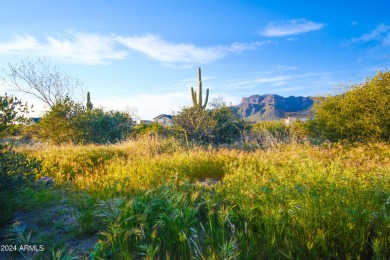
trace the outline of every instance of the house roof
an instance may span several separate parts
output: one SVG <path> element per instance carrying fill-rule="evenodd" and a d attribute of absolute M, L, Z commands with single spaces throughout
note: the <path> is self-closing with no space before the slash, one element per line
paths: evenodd
<path fill-rule="evenodd" d="M 165 117 L 171 119 L 174 117 L 171 115 L 164 114 L 160 114 L 160 115 L 152 119 L 154 120 L 158 120 Z"/>

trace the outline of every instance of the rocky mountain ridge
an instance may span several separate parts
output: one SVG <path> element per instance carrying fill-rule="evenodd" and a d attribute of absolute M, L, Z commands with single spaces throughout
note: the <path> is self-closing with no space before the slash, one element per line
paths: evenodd
<path fill-rule="evenodd" d="M 277 120 L 284 117 L 284 113 L 289 112 L 296 112 L 303 111 L 308 109 L 312 106 L 314 102 L 313 97 L 293 96 L 288 97 L 284 97 L 274 94 L 266 94 L 264 95 L 253 95 L 249 97 L 242 98 L 241 103 L 237 105 L 233 106 L 234 112 L 242 118 L 251 121 L 262 121 Z"/>

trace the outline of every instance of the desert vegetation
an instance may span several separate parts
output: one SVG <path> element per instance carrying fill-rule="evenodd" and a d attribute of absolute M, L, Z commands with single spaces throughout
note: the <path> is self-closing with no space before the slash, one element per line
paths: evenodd
<path fill-rule="evenodd" d="M 173 127 L 164 127 L 154 124 L 147 126 L 133 126 L 128 115 L 100 110 L 90 105 L 86 107 L 66 97 L 57 102 L 45 116 L 51 118 L 49 124 L 42 122 L 18 131 L 38 141 L 27 145 L 1 145 L 1 187 L 7 187 L 0 192 L 2 217 L 1 222 L 7 235 L 3 238 L 10 244 L 39 244 L 45 247 L 44 251 L 22 256 L 41 259 L 257 259 L 368 259 L 385 259 L 390 257 L 390 150 L 389 137 L 390 85 L 388 72 L 380 74 L 338 95 L 322 98 L 314 108 L 315 119 L 304 123 L 298 121 L 288 127 L 282 122 L 261 122 L 251 125 L 237 117 L 228 106 L 222 103 L 215 104 L 210 110 L 200 106 L 184 108 L 175 115 L 176 123 Z M 33 228 L 10 223 L 15 213 L 22 210 L 29 212 L 55 212 L 55 218 L 38 220 Z M 20 119 L 16 110 L 11 108 L 8 96 L 1 99 L 3 111 L 16 111 L 12 117 L 2 117 L 3 132 L 15 126 L 14 122 Z M 80 249 L 71 240 L 83 240 L 90 237 L 93 245 Z M 69 128 L 70 137 L 48 128 Z M 106 136 L 106 128 L 119 131 L 121 135 Z M 51 137 L 43 133 L 57 133 L 61 138 Z M 70 220 L 60 218 L 60 214 L 72 216 Z M 42 231 L 53 225 L 49 234 Z M 24 252 L 13 252 L 14 256 L 20 256 Z M 111 127 L 107 122 L 117 126 L 123 124 L 120 128 Z"/>

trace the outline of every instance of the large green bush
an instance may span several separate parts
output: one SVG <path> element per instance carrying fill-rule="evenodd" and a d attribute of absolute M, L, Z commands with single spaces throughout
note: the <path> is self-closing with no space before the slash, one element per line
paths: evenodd
<path fill-rule="evenodd" d="M 174 118 L 174 122 L 185 135 L 188 140 L 202 144 L 214 143 L 212 144 L 222 144 L 231 143 L 238 140 L 241 136 L 241 133 L 244 128 L 244 122 L 235 115 L 231 108 L 223 104 L 222 105 L 211 110 L 206 110 L 195 107 L 191 107 L 183 108 Z"/>
<path fill-rule="evenodd" d="M 313 134 L 327 139 L 331 141 L 345 140 L 350 141 L 371 141 L 375 140 L 382 141 L 390 141 L 390 72 L 381 73 L 380 72 L 371 79 L 367 79 L 364 83 L 352 86 L 349 90 L 342 94 L 333 96 L 329 96 L 314 106 L 316 119 L 310 122 L 310 127 Z"/>
<path fill-rule="evenodd" d="M 12 216 L 12 210 L 13 206 L 10 200 L 10 194 L 15 193 L 18 188 L 33 180 L 36 173 L 41 169 L 40 162 L 35 159 L 29 159 L 23 154 L 13 151 L 9 145 L 4 144 L 0 144 L 0 221 L 0 225 L 9 220 Z M 28 121 L 24 114 L 29 111 L 27 105 L 22 103 L 18 98 L 5 95 L 6 96 L 0 96 L 0 137 L 4 137 L 12 132 L 15 126 L 19 125 Z"/>
<path fill-rule="evenodd" d="M 24 116 L 28 113 L 28 108 L 27 103 L 23 104 L 21 100 L 16 97 L 9 96 L 8 97 L 6 93 L 4 96 L 0 96 L 0 137 L 3 137 L 13 133 L 19 124 L 28 122 L 28 119 Z"/>
<path fill-rule="evenodd" d="M 66 97 L 65 99 L 59 101 L 54 105 L 51 108 L 43 117 L 39 122 L 38 126 L 39 128 L 39 138 L 50 141 L 56 144 L 65 143 L 65 142 L 72 143 L 78 143 L 82 142 L 83 136 L 83 131 L 81 119 L 83 114 L 86 112 L 83 106 Z"/>
<path fill-rule="evenodd" d="M 69 98 L 65 98 L 52 107 L 39 122 L 39 134 L 40 138 L 50 141 L 56 144 L 65 143 L 75 143 L 79 144 L 86 143 L 113 143 L 124 139 L 130 132 L 132 128 L 132 120 L 127 113 L 115 111 L 105 111 L 100 108 L 96 108 L 88 111 L 85 107 Z"/>
<path fill-rule="evenodd" d="M 133 121 L 127 113 L 116 111 L 110 111 L 106 112 L 99 108 L 93 109 L 82 114 L 79 125 L 82 127 L 82 142 L 89 143 L 114 143 L 122 140 L 127 137 L 132 129 Z"/>

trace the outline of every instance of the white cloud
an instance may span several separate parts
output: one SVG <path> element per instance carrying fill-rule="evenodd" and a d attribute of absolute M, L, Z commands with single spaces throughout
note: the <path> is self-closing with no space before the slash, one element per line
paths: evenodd
<path fill-rule="evenodd" d="M 306 20 L 307 19 L 294 19 L 289 21 L 273 22 L 268 23 L 268 24 L 264 30 L 260 32 L 261 35 L 269 37 L 278 37 L 294 35 L 305 33 L 312 31 L 318 30 L 324 27 L 326 25 L 323 23 L 318 23 Z"/>
<path fill-rule="evenodd" d="M 291 76 L 278 76 L 276 77 L 271 77 L 263 78 L 259 78 L 254 81 L 256 83 L 273 83 L 284 82 L 289 79 L 291 79 Z"/>
<path fill-rule="evenodd" d="M 364 34 L 358 38 L 352 40 L 353 42 L 358 43 L 364 43 L 372 41 L 376 41 L 380 42 L 383 46 L 390 47 L 390 26 L 388 25 L 383 24 L 379 24 L 375 29 L 369 32 Z"/>
<path fill-rule="evenodd" d="M 65 35 L 60 34 L 56 36 L 47 36 L 45 41 L 40 42 L 35 37 L 28 35 L 21 36 L 17 35 L 14 39 L 8 42 L 0 42 L 0 54 L 26 54 L 30 55 L 32 54 L 53 57 L 76 63 L 89 64 L 104 64 L 111 60 L 119 59 L 123 59 L 127 56 L 127 52 L 123 50 L 116 50 L 115 46 L 115 42 L 111 36 L 104 36 L 97 34 L 85 34 L 72 31 L 67 31 L 69 32 Z"/>
<path fill-rule="evenodd" d="M 40 49 L 40 45 L 38 41 L 35 38 L 28 35 L 22 36 L 16 35 L 13 40 L 14 41 L 3 43 L 0 42 L 0 54 L 16 54 L 21 52 L 30 51 L 35 51 Z"/>
<path fill-rule="evenodd" d="M 135 36 L 129 37 L 117 36 L 116 40 L 120 43 L 129 48 L 143 53 L 154 59 L 162 62 L 171 63 L 183 62 L 186 63 L 208 63 L 222 58 L 226 55 L 224 48 L 219 46 L 209 47 L 198 47 L 193 44 L 169 42 L 156 35 L 150 34 L 140 36 Z"/>
<path fill-rule="evenodd" d="M 230 48 L 228 48 L 228 50 L 237 54 L 239 54 L 243 52 L 243 51 L 256 49 L 257 48 L 265 44 L 271 43 L 271 41 L 266 41 L 264 42 L 253 42 L 245 43 L 235 42 L 231 44 Z"/>
<path fill-rule="evenodd" d="M 81 63 L 86 64 L 102 64 L 107 62 L 110 60 L 123 59 L 127 56 L 127 52 L 123 50 L 116 50 L 115 46 L 115 42 L 111 36 L 104 36 L 97 34 L 85 34 L 71 31 L 69 37 L 62 37 L 64 36 L 57 37 L 47 36 L 47 45 L 49 54 L 69 61 L 76 60 Z"/>
<path fill-rule="evenodd" d="M 303 89 L 303 87 L 289 87 L 285 88 L 278 89 L 275 91 L 282 92 L 289 92 Z"/>
<path fill-rule="evenodd" d="M 81 33 L 70 29 L 66 34 L 48 35 L 42 42 L 30 35 L 17 35 L 11 41 L 5 42 L 0 42 L 0 55 L 13 54 L 46 56 L 57 58 L 75 63 L 88 64 L 104 64 L 114 60 L 126 59 L 129 50 L 137 51 L 147 55 L 151 58 L 161 62 L 166 66 L 170 66 L 191 67 L 191 64 L 203 64 L 213 62 L 223 58 L 231 53 L 240 54 L 245 51 L 255 49 L 269 42 L 251 42 L 247 43 L 235 42 L 230 45 L 221 45 L 202 47 L 197 46 L 192 43 L 182 43 L 170 42 L 157 35 L 149 34 L 138 36 L 105 35 Z"/>
<path fill-rule="evenodd" d="M 294 66 L 278 65 L 276 67 L 277 70 L 285 71 L 296 70 L 300 68 L 295 66 Z"/>
<path fill-rule="evenodd" d="M 247 50 L 252 50 L 268 42 L 255 42 L 245 43 L 235 42 L 228 46 L 221 45 L 208 47 L 199 47 L 191 43 L 179 43 L 166 41 L 158 35 L 150 34 L 139 36 L 133 36 L 129 37 L 117 36 L 116 39 L 119 43 L 129 48 L 145 54 L 154 59 L 162 62 L 168 65 L 175 63 L 199 63 L 201 64 L 213 62 L 223 58 L 229 54 L 229 52 L 233 52 L 239 54 Z"/>

